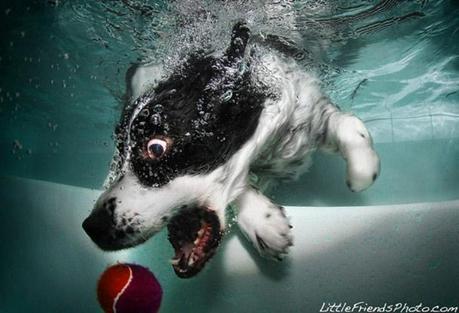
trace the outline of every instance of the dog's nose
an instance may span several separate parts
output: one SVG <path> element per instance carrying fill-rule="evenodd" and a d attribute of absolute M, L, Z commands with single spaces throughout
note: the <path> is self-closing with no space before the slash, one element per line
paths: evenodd
<path fill-rule="evenodd" d="M 107 251 L 112 251 L 121 249 L 125 247 L 128 240 L 128 233 L 124 226 L 125 224 L 118 226 L 115 219 L 116 202 L 116 198 L 112 197 L 102 202 L 98 203 L 92 213 L 83 221 L 82 226 L 84 230 L 96 245 L 100 248 Z"/>
<path fill-rule="evenodd" d="M 102 208 L 97 208 L 92 212 L 90 216 L 85 219 L 82 224 L 83 229 L 92 240 L 95 243 L 102 249 L 106 250 L 110 250 L 115 249 L 117 239 L 122 238 L 119 231 L 117 233 L 113 217 L 113 213 L 114 209 L 113 204 L 109 204 L 105 203 Z M 107 201 L 110 203 L 111 201 Z"/>
<path fill-rule="evenodd" d="M 83 221 L 82 227 L 88 235 L 95 243 L 99 243 L 102 239 L 108 235 L 112 226 L 112 218 L 107 210 L 103 209 L 100 209 L 95 211 L 88 217 Z"/>

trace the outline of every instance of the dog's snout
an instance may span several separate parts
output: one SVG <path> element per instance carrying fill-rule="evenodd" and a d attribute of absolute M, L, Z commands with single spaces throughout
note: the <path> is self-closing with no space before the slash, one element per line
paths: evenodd
<path fill-rule="evenodd" d="M 93 213 L 88 217 L 84 221 L 82 225 L 86 233 L 96 242 L 98 242 L 98 239 L 102 237 L 109 231 L 112 226 L 112 218 L 108 211 L 103 209 L 104 210 L 99 210 Z"/>
<path fill-rule="evenodd" d="M 111 198 L 101 204 L 101 207 L 96 207 L 89 217 L 84 220 L 82 226 L 85 231 L 88 235 L 97 245 L 103 249 L 110 250 L 112 243 L 116 238 L 115 234 L 119 236 L 119 232 L 115 232 L 115 225 L 113 217 L 116 206 L 116 198 Z"/>

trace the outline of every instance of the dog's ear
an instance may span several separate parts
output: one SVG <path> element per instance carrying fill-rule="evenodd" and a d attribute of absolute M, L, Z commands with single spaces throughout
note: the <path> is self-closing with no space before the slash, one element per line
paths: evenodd
<path fill-rule="evenodd" d="M 233 27 L 230 45 L 226 51 L 226 55 L 230 63 L 239 63 L 239 61 L 243 59 L 248 41 L 250 37 L 250 31 L 246 23 L 241 21 L 236 23 Z"/>

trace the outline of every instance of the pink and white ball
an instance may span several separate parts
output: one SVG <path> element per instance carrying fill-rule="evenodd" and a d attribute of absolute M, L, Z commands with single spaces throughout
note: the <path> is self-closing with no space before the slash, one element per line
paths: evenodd
<path fill-rule="evenodd" d="M 105 313 L 154 313 L 158 312 L 161 303 L 162 295 L 162 288 L 154 275 L 146 268 L 139 265 L 131 264 L 118 264 L 108 267 L 101 276 L 98 283 L 97 292 L 98 300 Z"/>

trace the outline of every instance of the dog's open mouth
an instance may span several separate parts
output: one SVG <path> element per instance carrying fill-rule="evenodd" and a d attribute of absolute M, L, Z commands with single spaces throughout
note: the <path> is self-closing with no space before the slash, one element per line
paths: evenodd
<path fill-rule="evenodd" d="M 167 226 L 169 234 L 168 238 L 175 250 L 175 256 L 172 260 L 172 265 L 178 277 L 185 278 L 192 277 L 202 270 L 205 264 L 214 254 L 219 244 L 222 234 L 219 219 L 214 211 L 204 208 L 193 208 L 191 209 L 184 209 L 172 218 Z"/>

